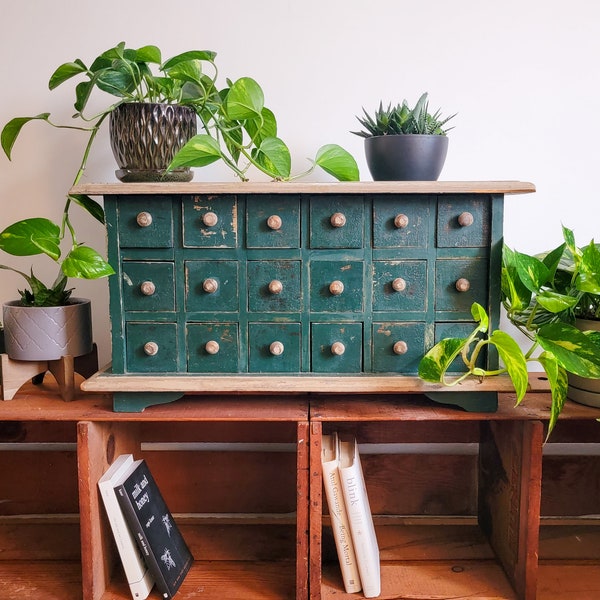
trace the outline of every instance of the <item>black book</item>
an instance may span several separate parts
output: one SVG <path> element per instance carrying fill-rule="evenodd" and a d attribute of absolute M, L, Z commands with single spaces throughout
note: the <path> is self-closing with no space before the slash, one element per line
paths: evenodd
<path fill-rule="evenodd" d="M 155 580 L 156 585 L 163 598 L 172 598 L 182 583 L 193 562 L 193 557 L 175 522 L 144 459 L 135 461 L 133 469 L 120 484 L 115 486 L 115 493 L 126 520 L 135 538 L 144 559 Z"/>

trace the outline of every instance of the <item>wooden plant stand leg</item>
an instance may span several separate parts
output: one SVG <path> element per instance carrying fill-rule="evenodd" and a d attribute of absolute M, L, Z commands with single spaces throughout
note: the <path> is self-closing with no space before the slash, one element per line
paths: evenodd
<path fill-rule="evenodd" d="M 56 379 L 62 399 L 67 402 L 73 400 L 76 391 L 75 378 L 76 371 L 84 377 L 90 377 L 98 368 L 97 348 L 95 343 L 92 350 L 89 354 L 75 357 L 68 355 L 55 360 L 43 361 L 19 361 L 11 359 L 5 354 L 0 354 L 0 381 L 2 396 L 2 400 L 11 400 L 25 382 L 31 379 L 37 384 L 42 382 L 44 374 L 49 371 Z"/>

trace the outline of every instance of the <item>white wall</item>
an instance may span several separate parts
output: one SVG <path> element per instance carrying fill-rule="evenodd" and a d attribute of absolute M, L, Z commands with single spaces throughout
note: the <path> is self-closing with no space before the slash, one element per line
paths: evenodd
<path fill-rule="evenodd" d="M 217 50 L 222 77 L 252 76 L 262 84 L 268 105 L 278 115 L 280 134 L 291 148 L 297 173 L 322 143 L 339 142 L 357 157 L 363 179 L 370 179 L 364 160 L 361 139 L 350 134 L 362 105 L 371 111 L 379 102 L 416 101 L 421 92 L 429 91 L 432 108 L 441 107 L 445 114 L 458 112 L 450 139 L 449 154 L 441 180 L 521 179 L 537 184 L 536 195 L 510 197 L 506 203 L 505 238 L 508 244 L 524 251 L 542 250 L 560 243 L 560 223 L 573 228 L 582 245 L 598 234 L 595 176 L 600 159 L 599 79 L 600 35 L 600 4 L 585 0 L 502 0 L 431 0 L 422 3 L 399 0 L 218 0 L 210 3 L 202 0 L 104 0 L 100 2 L 65 0 L 6 0 L 0 12 L 0 126 L 13 117 L 51 112 L 57 121 L 67 121 L 72 113 L 72 86 L 47 91 L 47 81 L 55 66 L 78 57 L 85 62 L 121 40 L 133 47 L 156 43 L 167 57 L 192 48 Z M 12 163 L 0 156 L 0 227 L 30 216 L 60 217 L 65 192 L 71 186 L 85 137 L 36 123 L 27 127 L 14 149 Z M 104 363 L 110 356 L 107 281 L 75 282 L 78 294 L 94 300 L 95 334 Z M 113 160 L 104 131 L 93 152 L 84 181 L 93 182 L 115 181 Z M 103 249 L 103 232 L 82 214 L 79 239 Z M 19 279 L 0 270 L 0 302 L 15 298 Z M 196 173 L 196 180 L 233 180 L 228 171 L 214 167 Z"/>

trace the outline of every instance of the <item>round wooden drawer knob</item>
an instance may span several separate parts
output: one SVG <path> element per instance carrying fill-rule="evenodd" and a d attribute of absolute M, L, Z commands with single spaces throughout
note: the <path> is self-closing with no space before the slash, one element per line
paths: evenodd
<path fill-rule="evenodd" d="M 336 228 L 344 227 L 346 224 L 346 218 L 344 214 L 342 213 L 336 212 L 338 213 L 335 213 L 331 216 L 330 221 L 331 225 Z"/>
<path fill-rule="evenodd" d="M 464 278 L 461 278 L 456 281 L 455 286 L 458 292 L 462 292 L 461 293 L 469 291 L 470 287 L 470 283 L 468 279 Z"/>
<path fill-rule="evenodd" d="M 267 222 L 267 226 L 272 230 L 279 230 L 282 226 L 282 220 L 280 216 L 276 215 L 272 215 L 268 217 Z"/>
<path fill-rule="evenodd" d="M 473 215 L 469 212 L 462 212 L 458 217 L 458 222 L 461 227 L 467 227 L 472 225 L 474 221 L 474 219 Z"/>
<path fill-rule="evenodd" d="M 346 349 L 344 344 L 341 342 L 334 342 L 331 346 L 330 350 L 333 355 L 340 356 L 344 354 Z"/>
<path fill-rule="evenodd" d="M 408 350 L 408 346 L 406 342 L 404 341 L 398 341 L 394 344 L 393 348 L 393 352 L 397 355 L 401 355 L 405 354 Z"/>
<path fill-rule="evenodd" d="M 281 293 L 283 289 L 283 285 L 281 281 L 277 280 L 273 280 L 269 283 L 268 288 L 270 293 L 275 295 Z"/>
<path fill-rule="evenodd" d="M 214 340 L 209 340 L 205 345 L 205 349 L 208 354 L 213 355 L 217 354 L 219 352 L 220 348 L 218 342 Z"/>
<path fill-rule="evenodd" d="M 151 281 L 145 281 L 141 283 L 140 288 L 141 293 L 146 296 L 151 296 L 155 293 L 156 289 L 156 288 L 155 284 Z"/>
<path fill-rule="evenodd" d="M 341 281 L 337 280 L 334 281 L 329 284 L 329 290 L 332 295 L 336 296 L 342 294 L 344 290 L 344 285 Z"/>
<path fill-rule="evenodd" d="M 409 219 L 407 215 L 403 214 L 398 214 L 394 219 L 394 226 L 399 229 L 402 229 L 407 227 L 409 223 Z"/>
<path fill-rule="evenodd" d="M 275 341 L 270 344 L 269 349 L 270 353 L 274 356 L 280 356 L 284 351 L 284 346 L 282 342 L 279 341 Z"/>
<path fill-rule="evenodd" d="M 149 356 L 155 356 L 158 352 L 159 348 L 157 343 L 152 341 L 144 344 L 144 353 Z"/>
<path fill-rule="evenodd" d="M 205 292 L 210 294 L 215 293 L 218 289 L 219 285 L 217 281 L 213 278 L 208 278 L 203 281 L 202 287 Z"/>
<path fill-rule="evenodd" d="M 152 223 L 152 216 L 150 213 L 146 212 L 140 212 L 136 217 L 136 221 L 139 227 L 147 227 L 151 225 Z"/>
<path fill-rule="evenodd" d="M 392 282 L 392 286 L 393 290 L 397 292 L 401 292 L 405 290 L 406 288 L 406 282 L 403 278 L 397 277 L 399 278 L 395 278 Z"/>
<path fill-rule="evenodd" d="M 205 226 L 210 227 L 211 227 L 215 226 L 218 222 L 218 216 L 213 212 L 207 212 L 202 216 L 202 220 Z"/>

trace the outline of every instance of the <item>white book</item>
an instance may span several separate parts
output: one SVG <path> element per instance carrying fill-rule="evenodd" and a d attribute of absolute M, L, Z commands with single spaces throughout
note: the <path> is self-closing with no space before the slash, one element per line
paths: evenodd
<path fill-rule="evenodd" d="M 381 584 L 379 550 L 372 515 L 370 508 L 359 454 L 358 445 L 355 439 L 351 441 L 339 441 L 339 456 L 340 464 L 339 469 L 346 508 L 348 512 L 349 524 L 364 596 L 369 599 L 379 596 L 381 592 Z"/>
<path fill-rule="evenodd" d="M 131 454 L 123 454 L 118 457 L 100 479 L 98 485 L 122 563 L 132 596 L 136 600 L 143 600 L 147 598 L 154 584 L 154 581 L 146 565 L 133 535 L 125 520 L 114 490 L 115 483 L 122 479 L 126 473 L 130 472 L 135 463 Z"/>
<path fill-rule="evenodd" d="M 334 433 L 330 435 L 322 435 L 322 469 L 324 489 L 331 520 L 331 524 L 344 585 L 346 593 L 354 593 L 361 591 L 361 586 L 355 554 L 348 522 L 348 518 L 343 495 L 338 467 L 339 463 L 338 454 L 338 435 Z"/>

